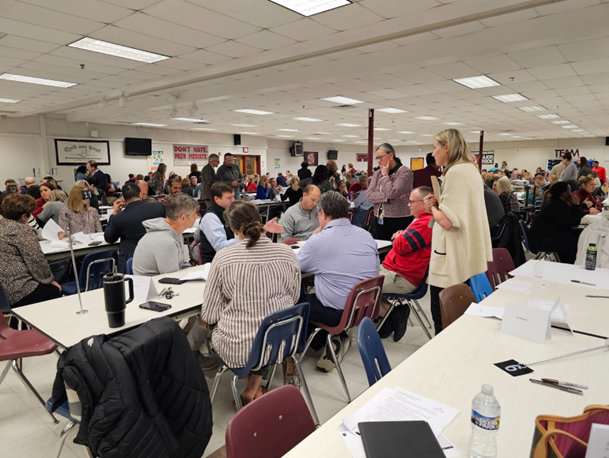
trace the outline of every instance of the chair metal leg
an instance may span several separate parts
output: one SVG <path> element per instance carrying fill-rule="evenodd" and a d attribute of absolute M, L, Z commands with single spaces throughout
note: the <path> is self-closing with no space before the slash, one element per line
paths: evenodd
<path fill-rule="evenodd" d="M 331 355 L 334 362 L 342 384 L 345 391 L 348 399 L 348 403 L 352 402 L 348 389 L 338 358 L 334 350 L 331 339 L 333 337 L 328 332 L 327 339 L 327 345 L 329 349 Z"/>
<path fill-rule="evenodd" d="M 51 417 L 54 424 L 58 424 L 60 422 L 56 418 L 50 411 L 46 409 L 46 405 L 42 398 L 29 381 L 18 366 L 16 360 L 12 360 L 12 366 L 15 371 L 22 382 L 28 389 L 39 401 L 45 410 Z"/>
<path fill-rule="evenodd" d="M 219 385 L 220 380 L 223 374 L 228 370 L 227 366 L 223 365 L 223 366 L 219 368 L 214 379 L 211 395 L 210 393 L 210 402 L 212 405 Z"/>
<path fill-rule="evenodd" d="M 296 356 L 293 356 L 298 372 L 305 395 L 306 400 L 309 406 L 310 411 L 316 426 L 320 426 L 320 422 L 315 409 L 312 398 L 301 367 L 299 360 Z"/>
<path fill-rule="evenodd" d="M 300 356 L 299 360 L 302 361 L 313 339 L 317 334 L 317 333 L 321 331 L 321 328 L 317 327 L 311 334 L 307 340 L 305 347 Z"/>
<path fill-rule="evenodd" d="M 272 370 L 267 382 L 266 386 L 266 390 L 269 391 L 273 379 L 278 365 L 277 364 L 273 366 Z M 294 358 L 295 360 L 298 358 Z"/>
<path fill-rule="evenodd" d="M 418 301 L 419 300 L 413 299 L 413 301 L 417 308 L 420 314 L 422 314 L 423 317 L 427 324 L 429 329 L 433 328 L 432 327 L 429 319 L 425 312 L 422 308 Z"/>
<path fill-rule="evenodd" d="M 238 412 L 243 407 L 240 394 L 237 388 L 237 384 L 238 376 L 234 375 L 231 382 L 232 389 L 235 402 L 237 410 Z"/>
<path fill-rule="evenodd" d="M 1 385 L 5 378 L 11 366 L 11 361 L 8 361 L 1 375 L 0 376 L 0 385 Z"/>
<path fill-rule="evenodd" d="M 377 331 L 379 331 L 395 308 L 396 307 L 395 303 L 390 303 L 391 307 L 389 309 L 386 313 L 381 322 L 377 327 Z"/>
<path fill-rule="evenodd" d="M 60 441 L 58 447 L 57 452 L 55 456 L 56 458 L 60 458 L 61 452 L 68 434 L 73 427 L 74 427 L 76 423 L 72 421 L 70 421 L 64 428 L 61 432 L 60 435 Z"/>
<path fill-rule="evenodd" d="M 423 323 L 416 307 L 410 307 L 412 313 L 415 317 L 419 323 L 429 339 L 430 341 L 432 338 L 427 328 Z M 410 304 L 407 305 L 410 306 Z"/>

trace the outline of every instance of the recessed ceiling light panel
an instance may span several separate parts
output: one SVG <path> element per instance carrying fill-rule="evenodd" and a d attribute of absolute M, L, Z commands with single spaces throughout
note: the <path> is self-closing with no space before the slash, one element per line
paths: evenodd
<path fill-rule="evenodd" d="M 352 3 L 348 0 L 269 0 L 272 2 L 282 6 L 302 15 L 307 17 Z"/>
<path fill-rule="evenodd" d="M 525 107 L 519 107 L 519 109 L 526 112 L 530 112 L 543 111 L 547 110 L 545 107 L 541 106 L 527 106 Z"/>
<path fill-rule="evenodd" d="M 336 125 L 339 125 L 337 126 L 350 127 L 364 127 L 362 126 L 357 124 L 347 123 L 341 123 Z"/>
<path fill-rule="evenodd" d="M 510 94 L 495 96 L 491 96 L 495 99 L 505 103 L 509 103 L 529 100 L 528 98 L 521 95 L 522 94 L 515 93 L 517 94 Z"/>
<path fill-rule="evenodd" d="M 100 53 L 142 62 L 153 63 L 168 59 L 170 57 L 137 49 L 86 37 L 82 39 L 68 45 L 68 46 L 81 49 Z"/>
<path fill-rule="evenodd" d="M 207 120 L 196 118 L 177 117 L 176 117 L 172 119 L 180 121 L 190 122 L 205 123 L 209 122 Z"/>
<path fill-rule="evenodd" d="M 561 127 L 565 129 L 578 129 L 579 127 L 579 126 L 572 124 L 570 125 L 562 125 Z"/>
<path fill-rule="evenodd" d="M 452 79 L 454 81 L 467 87 L 471 89 L 477 89 L 498 86 L 501 84 L 485 75 L 478 76 L 465 78 Z"/>
<path fill-rule="evenodd" d="M 0 98 L 0 103 L 17 103 L 22 101 L 20 100 L 4 98 Z"/>
<path fill-rule="evenodd" d="M 393 114 L 407 113 L 407 111 L 399 109 L 393 108 L 384 108 L 380 109 L 377 109 L 376 111 Z"/>
<path fill-rule="evenodd" d="M 245 124 L 229 124 L 232 126 L 239 127 L 243 127 L 248 128 L 257 127 L 257 125 Z"/>
<path fill-rule="evenodd" d="M 552 124 L 560 125 L 563 124 L 570 124 L 572 123 L 568 120 L 566 120 L 562 119 L 564 120 L 551 121 Z"/>
<path fill-rule="evenodd" d="M 430 116 L 419 116 L 421 117 L 416 117 L 416 119 L 428 121 L 438 120 L 439 118 L 434 117 Z"/>
<path fill-rule="evenodd" d="M 295 120 L 307 122 L 322 122 L 323 120 L 315 118 L 305 117 L 300 117 L 296 118 L 292 118 Z"/>
<path fill-rule="evenodd" d="M 556 114 L 546 114 L 542 115 L 537 115 L 538 118 L 543 119 L 555 119 L 560 118 L 560 116 Z M 553 123 L 558 123 L 560 122 L 557 122 L 553 121 Z M 567 122 L 568 124 L 568 121 Z"/>
<path fill-rule="evenodd" d="M 336 96 L 334 97 L 325 98 L 321 99 L 323 100 L 344 105 L 352 105 L 361 103 L 365 103 L 362 101 L 358 100 L 340 96 Z"/>
<path fill-rule="evenodd" d="M 67 82 L 27 76 L 5 73 L 0 75 L 0 79 L 10 81 L 26 83 L 42 85 L 55 87 L 68 88 L 76 85 L 76 83 Z"/>
<path fill-rule="evenodd" d="M 408 131 L 399 131 L 395 133 L 402 134 L 414 134 L 414 132 Z"/>
<path fill-rule="evenodd" d="M 241 109 L 233 111 L 243 113 L 249 114 L 260 115 L 266 115 L 275 114 L 272 112 L 264 111 L 260 110 L 248 109 Z"/>
<path fill-rule="evenodd" d="M 442 123 L 442 124 L 450 126 L 461 126 L 465 124 L 458 122 L 457 122 L 446 122 Z"/>
<path fill-rule="evenodd" d="M 296 132 L 299 130 L 297 129 L 278 129 L 278 131 L 289 132 Z"/>
<path fill-rule="evenodd" d="M 148 123 L 143 122 L 139 123 L 133 123 L 133 125 L 147 127 L 164 127 L 168 126 L 164 124 Z"/>

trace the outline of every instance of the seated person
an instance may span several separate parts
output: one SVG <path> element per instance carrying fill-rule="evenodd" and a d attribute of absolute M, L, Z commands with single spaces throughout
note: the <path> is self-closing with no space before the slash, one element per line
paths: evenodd
<path fill-rule="evenodd" d="M 347 192 L 347 183 L 343 180 L 339 180 L 337 184 L 337 192 L 347 199 L 349 198 L 349 196 Z"/>
<path fill-rule="evenodd" d="M 181 186 L 181 192 L 194 197 L 194 186 L 196 186 L 196 182 L 197 178 L 196 177 L 192 177 L 195 181 L 195 185 L 191 187 L 191 179 L 186 178 L 182 179 Z"/>
<path fill-rule="evenodd" d="M 433 215 L 425 210 L 423 203 L 424 197 L 434 192 L 431 188 L 424 186 L 415 189 L 411 192 L 408 204 L 411 212 L 415 219 L 405 231 L 399 231 L 394 234 L 393 246 L 391 250 L 386 256 L 380 268 L 380 274 L 384 275 L 383 293 L 408 294 L 416 290 L 422 283 L 430 262 L 432 233 L 430 221 Z M 404 335 L 410 311 L 409 306 L 400 306 L 392 313 L 379 332 L 382 337 L 388 337 L 395 330 L 394 341 L 399 341 Z M 388 309 L 388 304 L 383 303 L 385 310 L 380 311 L 382 317 Z"/>
<path fill-rule="evenodd" d="M 309 321 L 318 322 L 335 327 L 340 321 L 348 296 L 355 285 L 359 282 L 379 275 L 379 258 L 376 242 L 368 232 L 350 223 L 348 218 L 349 202 L 336 191 L 329 191 L 321 196 L 318 203 L 320 227 L 316 229 L 308 241 L 297 253 L 301 271 L 314 274 L 315 294 L 302 294 L 298 302 L 308 302 L 310 306 Z M 349 337 L 345 335 L 333 340 L 333 345 L 340 361 L 350 345 Z M 325 373 L 333 370 L 335 366 L 330 355 L 324 354 L 317 363 L 317 368 Z M 313 349 L 320 350 L 327 339 L 322 330 L 310 344 Z M 349 266 L 349 269 L 337 269 L 337 266 Z"/>
<path fill-rule="evenodd" d="M 113 206 L 113 210 L 104 233 L 104 238 L 107 243 L 116 243 L 120 238 L 120 246 L 118 252 L 118 259 L 117 266 L 118 272 L 125 273 L 127 260 L 133 257 L 137 245 L 141 238 L 146 234 L 146 230 L 143 225 L 144 221 L 156 218 L 163 218 L 166 216 L 165 207 L 161 202 L 146 202 L 141 199 L 142 192 L 139 186 L 131 182 L 127 182 L 122 189 L 122 197 L 114 202 Z"/>
<path fill-rule="evenodd" d="M 503 206 L 504 211 L 507 215 L 510 211 L 517 212 L 519 211 L 519 207 L 517 198 L 514 194 L 512 185 L 507 177 L 503 177 L 496 181 L 496 191 Z"/>
<path fill-rule="evenodd" d="M 491 237 L 500 231 L 500 224 L 505 214 L 501 201 L 493 189 L 485 185 L 483 188 L 484 192 L 485 206 L 491 232 Z"/>
<path fill-rule="evenodd" d="M 299 202 L 303 195 L 303 190 L 299 188 L 299 183 L 300 179 L 296 176 L 290 179 L 289 186 L 281 197 L 282 201 L 289 200 L 289 206 L 293 206 Z"/>
<path fill-rule="evenodd" d="M 270 184 L 270 180 L 268 176 L 262 176 L 257 187 L 256 200 L 266 200 L 270 199 L 271 188 Z"/>
<path fill-rule="evenodd" d="M 65 207 L 65 201 L 67 200 L 67 196 L 65 192 L 61 190 L 55 189 L 49 195 L 49 199 L 43 206 L 43 211 L 39 214 L 38 219 L 44 224 L 51 219 L 53 219 L 55 223 L 59 223 L 59 216 L 61 212 Z"/>
<path fill-rule="evenodd" d="M 558 253 L 561 262 L 573 264 L 576 258 L 577 250 L 578 234 L 572 230 L 579 225 L 583 214 L 578 196 L 571 194 L 569 183 L 561 181 L 552 184 L 549 190 L 550 198 L 548 202 L 542 206 L 531 227 L 528 237 L 532 253 L 537 253 L 542 251 Z"/>
<path fill-rule="evenodd" d="M 90 206 L 90 199 L 83 199 L 83 195 L 84 187 L 76 185 L 71 190 L 64 209 L 60 212 L 58 225 L 64 230 L 58 234 L 60 239 L 64 238 L 68 232 L 73 235 L 79 232 L 89 234 L 102 232 L 100 217 L 96 209 Z"/>
<path fill-rule="evenodd" d="M 61 297 L 61 286 L 56 282 L 38 242 L 36 234 L 27 223 L 36 206 L 35 200 L 30 195 L 21 195 L 16 192 L 6 192 L 0 198 L 0 225 L 0 282 L 6 293 L 8 300 L 13 308 Z"/>
<path fill-rule="evenodd" d="M 278 185 L 277 180 L 274 178 L 270 178 L 269 182 L 271 190 L 269 194 L 269 198 L 272 200 L 276 200 L 276 197 L 280 195 L 283 190 L 282 186 Z"/>
<path fill-rule="evenodd" d="M 168 197 L 166 207 L 166 218 L 156 218 L 144 221 L 143 225 L 147 232 L 138 243 L 133 256 L 133 271 L 135 275 L 151 276 L 175 272 L 183 268 L 190 267 L 189 263 L 185 261 L 183 248 L 184 244 L 182 233 L 186 229 L 193 226 L 197 216 L 198 202 L 193 198 L 183 193 L 179 192 Z"/>
<path fill-rule="evenodd" d="M 281 172 L 278 172 L 277 180 L 277 184 L 283 187 L 287 187 L 288 186 L 288 182 Z"/>
<path fill-rule="evenodd" d="M 57 188 L 53 185 L 48 183 L 44 183 L 39 186 L 41 198 L 36 199 L 36 209 L 32 212 L 32 216 L 37 217 L 42 213 L 44 206 L 49 201 L 50 193 Z"/>
<path fill-rule="evenodd" d="M 317 203 L 320 197 L 321 193 L 318 187 L 314 185 L 308 185 L 303 191 L 303 196 L 298 203 L 288 208 L 282 218 L 283 231 L 281 234 L 281 240 L 284 241 L 290 238 L 296 238 L 301 241 L 307 240 L 320 225 L 317 208 Z"/>
<path fill-rule="evenodd" d="M 533 205 L 538 208 L 541 206 L 545 192 L 549 189 L 549 186 L 545 179 L 544 174 L 536 174 L 534 178 L 534 186 L 532 192 L 530 190 L 529 197 L 529 203 Z"/>
<path fill-rule="evenodd" d="M 357 197 L 354 198 L 355 213 L 353 219 L 353 224 L 359 227 L 363 227 L 369 210 L 373 208 L 374 204 L 368 201 L 366 197 L 367 193 L 367 186 L 371 183 L 372 178 L 366 178 L 366 187 L 357 193 Z"/>
<path fill-rule="evenodd" d="M 594 197 L 593 193 L 595 189 L 595 183 L 594 179 L 588 176 L 581 176 L 579 179 L 580 188 L 572 194 L 579 198 L 582 208 L 584 214 L 596 215 L 602 211 L 602 204 Z"/>
<path fill-rule="evenodd" d="M 354 182 L 349 188 L 348 191 L 352 195 L 353 199 L 357 198 L 358 195 L 363 191 L 367 189 L 370 180 L 367 179 L 366 175 L 361 175 L 359 178 L 358 182 Z"/>
<path fill-rule="evenodd" d="M 296 303 L 300 292 L 300 268 L 293 251 L 287 245 L 274 243 L 266 236 L 257 208 L 251 203 L 243 201 L 235 201 L 226 210 L 224 214 L 232 232 L 236 235 L 236 243 L 217 254 L 212 263 L 206 287 L 204 291 L 201 319 L 210 324 L 217 324 L 212 333 L 213 347 L 229 367 L 234 368 L 244 367 L 247 363 L 255 337 L 264 318 L 271 313 L 291 307 Z M 244 406 L 263 394 L 259 383 L 269 368 L 264 368 L 259 371 L 250 373 L 245 379 L 246 386 L 240 397 Z"/>
<path fill-rule="evenodd" d="M 255 181 L 254 180 L 252 175 L 248 175 L 244 177 L 244 185 L 243 183 L 244 188 L 243 191 L 249 193 L 253 193 L 257 192 L 257 185 Z"/>

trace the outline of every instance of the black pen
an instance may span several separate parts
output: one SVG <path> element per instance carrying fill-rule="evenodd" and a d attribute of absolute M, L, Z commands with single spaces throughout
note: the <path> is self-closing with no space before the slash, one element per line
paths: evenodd
<path fill-rule="evenodd" d="M 594 298 L 605 298 L 609 299 L 609 296 L 595 295 L 585 295 L 585 297 Z"/>
<path fill-rule="evenodd" d="M 530 382 L 544 386 L 549 387 L 556 389 L 574 394 L 581 395 L 583 395 L 583 391 L 574 388 L 553 384 L 544 382 L 540 380 L 532 379 L 530 379 L 529 378 Z"/>

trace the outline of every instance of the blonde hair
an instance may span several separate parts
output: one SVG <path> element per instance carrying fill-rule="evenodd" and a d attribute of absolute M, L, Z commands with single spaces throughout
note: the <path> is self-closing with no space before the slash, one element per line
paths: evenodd
<path fill-rule="evenodd" d="M 442 175 L 446 175 L 447 171 L 454 165 L 460 163 L 469 163 L 474 165 L 474 160 L 470 152 L 466 141 L 460 131 L 456 129 L 447 129 L 437 134 L 434 138 L 443 146 L 448 144 L 448 160 Z"/>
<path fill-rule="evenodd" d="M 89 204 L 85 203 L 82 198 L 82 191 L 90 189 L 79 185 L 75 185 L 71 190 L 68 198 L 66 203 L 66 207 L 70 208 L 73 212 L 78 213 L 82 211 L 89 212 L 90 210 Z M 80 207 L 84 204 L 83 208 Z"/>
<path fill-rule="evenodd" d="M 295 176 L 293 176 L 290 181 L 290 185 L 291 187 L 294 191 L 298 191 L 299 189 L 299 184 L 300 180 L 299 177 Z"/>
<path fill-rule="evenodd" d="M 506 177 L 501 177 L 496 183 L 496 188 L 498 193 L 501 194 L 505 192 L 509 193 L 513 192 L 513 187 L 508 178 Z"/>
<path fill-rule="evenodd" d="M 52 202 L 65 202 L 67 198 L 67 194 L 64 191 L 56 189 L 52 190 L 49 196 L 49 201 Z"/>

